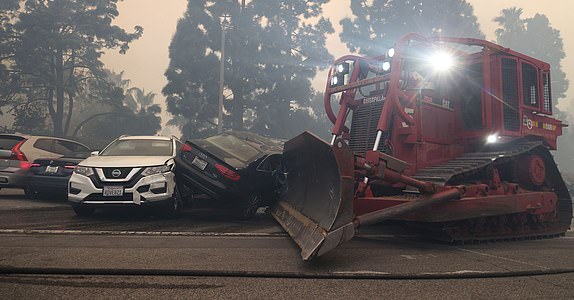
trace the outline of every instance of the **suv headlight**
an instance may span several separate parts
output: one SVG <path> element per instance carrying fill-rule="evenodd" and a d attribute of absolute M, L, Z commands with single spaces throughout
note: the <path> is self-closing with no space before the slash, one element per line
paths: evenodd
<path fill-rule="evenodd" d="M 94 174 L 93 169 L 90 167 L 80 166 L 76 166 L 73 172 L 74 173 L 86 176 L 90 176 Z"/>
<path fill-rule="evenodd" d="M 164 173 L 170 171 L 171 169 L 171 164 L 170 166 L 166 165 L 161 165 L 163 166 L 156 166 L 148 167 L 142 172 L 142 176 L 147 176 L 151 175 Z"/>

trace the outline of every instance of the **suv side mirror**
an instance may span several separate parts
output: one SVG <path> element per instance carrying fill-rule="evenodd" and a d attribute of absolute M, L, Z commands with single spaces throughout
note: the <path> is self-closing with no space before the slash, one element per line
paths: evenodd
<path fill-rule="evenodd" d="M 99 151 L 92 151 L 90 154 L 90 156 L 98 156 L 99 155 Z"/>

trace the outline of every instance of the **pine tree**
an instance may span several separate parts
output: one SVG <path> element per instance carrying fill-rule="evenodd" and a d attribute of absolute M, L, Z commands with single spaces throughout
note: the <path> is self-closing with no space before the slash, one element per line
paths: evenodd
<path fill-rule="evenodd" d="M 168 83 L 163 90 L 168 102 L 168 109 L 180 123 L 183 115 L 188 121 L 183 125 L 182 132 L 187 136 L 204 136 L 216 133 L 219 91 L 219 67 L 221 56 L 221 45 L 222 27 L 226 31 L 224 64 L 225 81 L 225 127 L 237 130 L 250 129 L 263 134 L 281 137 L 293 136 L 290 125 L 293 121 L 292 115 L 298 110 L 309 106 L 314 93 L 310 83 L 318 68 L 325 68 L 332 59 L 325 46 L 325 34 L 333 32 L 331 23 L 320 16 L 322 5 L 328 0 L 304 1 L 276 1 L 254 0 L 248 3 L 235 1 L 210 1 L 190 0 L 185 16 L 180 20 L 170 47 L 170 65 L 166 73 Z M 319 18 L 311 24 L 310 18 Z"/>
<path fill-rule="evenodd" d="M 48 111 L 53 129 L 53 134 L 59 136 L 66 135 L 70 124 L 75 100 L 79 87 L 83 81 L 95 78 L 104 79 L 105 75 L 101 58 L 104 49 L 117 49 L 124 54 L 130 42 L 140 37 L 143 29 L 137 25 L 132 34 L 111 23 L 118 14 L 116 3 L 119 0 L 29 0 L 22 3 L 23 7 L 16 11 L 17 17 L 14 27 L 13 59 L 10 72 L 18 76 L 18 92 L 25 95 L 26 102 L 17 105 L 25 106 L 38 102 Z"/>
<path fill-rule="evenodd" d="M 563 44 L 560 31 L 552 27 L 548 18 L 542 14 L 537 14 L 531 18 L 522 18 L 523 9 L 514 7 L 513 8 L 503 9 L 500 15 L 493 20 L 499 24 L 499 28 L 496 31 L 497 42 L 502 45 L 510 48 L 548 63 L 551 65 L 551 79 L 552 97 L 554 100 L 554 108 L 555 112 L 559 111 L 556 107 L 560 99 L 565 97 L 565 93 L 568 88 L 569 83 L 564 72 L 562 70 L 561 62 L 566 56 L 563 48 Z"/>
<path fill-rule="evenodd" d="M 359 0 L 351 0 L 351 10 L 354 17 L 342 19 L 341 23 L 343 30 L 339 36 L 351 51 L 367 55 L 380 55 L 389 48 L 403 35 L 410 32 L 415 32 L 427 36 L 441 35 L 447 36 L 484 38 L 480 30 L 471 5 L 464 0 L 375 0 L 371 1 Z"/>

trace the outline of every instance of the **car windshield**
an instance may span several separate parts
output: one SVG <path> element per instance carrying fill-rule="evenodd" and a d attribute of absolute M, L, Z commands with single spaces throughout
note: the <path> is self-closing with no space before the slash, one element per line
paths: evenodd
<path fill-rule="evenodd" d="M 126 140 L 117 140 L 110 145 L 99 154 L 101 156 L 172 156 L 172 144 L 170 140 L 137 139 L 128 139 Z"/>
<path fill-rule="evenodd" d="M 213 136 L 206 139 L 206 141 L 213 145 L 221 150 L 220 154 L 226 156 L 222 159 L 230 158 L 238 159 L 244 162 L 248 162 L 252 160 L 258 156 L 261 152 L 243 140 L 235 136 L 231 135 L 224 134 L 224 135 Z"/>

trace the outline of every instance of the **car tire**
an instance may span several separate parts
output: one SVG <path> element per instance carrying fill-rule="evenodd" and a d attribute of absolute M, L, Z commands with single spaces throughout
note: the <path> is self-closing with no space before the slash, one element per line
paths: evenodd
<path fill-rule="evenodd" d="M 95 211 L 95 208 L 91 207 L 83 206 L 77 205 L 79 206 L 73 206 L 73 209 L 77 216 L 82 217 L 88 217 L 93 215 Z"/>
<path fill-rule="evenodd" d="M 164 207 L 163 214 L 165 217 L 169 218 L 173 218 L 178 217 L 181 213 L 183 209 L 183 200 L 178 187 L 177 188 L 177 185 L 175 186 L 173 195 L 168 204 Z"/>
<path fill-rule="evenodd" d="M 262 195 L 258 193 L 254 193 L 244 198 L 237 212 L 237 217 L 242 220 L 247 220 L 253 218 L 256 214 L 258 209 L 262 203 Z"/>
<path fill-rule="evenodd" d="M 24 193 L 26 198 L 34 200 L 38 199 L 38 195 L 35 190 L 30 187 L 25 187 L 24 189 Z"/>

